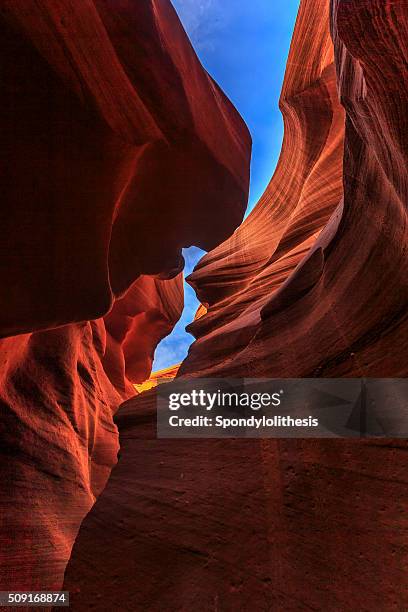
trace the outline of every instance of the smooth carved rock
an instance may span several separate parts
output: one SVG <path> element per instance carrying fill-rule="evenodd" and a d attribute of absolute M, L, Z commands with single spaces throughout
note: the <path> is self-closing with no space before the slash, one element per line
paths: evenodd
<path fill-rule="evenodd" d="M 362 376 L 398 376 L 407 374 L 407 150 L 407 1 L 382 0 L 333 0 L 331 8 L 335 66 L 328 28 L 329 8 L 327 1 L 303 0 L 291 49 L 282 97 L 286 131 L 282 155 L 276 174 L 257 208 L 230 239 L 205 257 L 190 278 L 208 311 L 190 326 L 198 338 L 180 369 L 183 376 Z M 155 395 L 149 392 L 125 403 L 115 417 L 120 431 L 121 457 L 105 490 L 82 525 L 66 572 L 65 587 L 72 590 L 75 609 L 86 610 L 99 595 L 110 610 L 125 604 L 132 610 L 331 610 L 407 610 L 408 600 L 404 571 L 407 561 L 407 442 L 399 440 L 157 440 L 156 435 Z M 346 115 L 339 105 L 339 93 Z"/>
<path fill-rule="evenodd" d="M 408 179 L 407 174 L 407 72 L 406 64 L 407 2 L 385 1 L 333 2 L 331 27 L 334 39 L 335 66 L 329 36 L 327 2 L 302 2 L 291 48 L 281 101 L 285 125 L 283 149 L 276 173 L 256 208 L 231 238 L 204 257 L 190 278 L 202 302 L 209 305 L 208 313 L 188 327 L 197 339 L 181 368 L 180 375 L 225 376 L 403 376 L 407 374 L 408 331 L 407 238 Z M 311 271 L 310 253 L 321 247 L 324 261 Z M 339 105 L 339 97 L 346 111 L 346 121 Z M 310 285 L 309 291 L 297 291 L 301 285 Z M 307 277 L 316 274 L 313 284 Z"/>
<path fill-rule="evenodd" d="M 0 267 L 0 351 L 2 362 L 0 377 L 1 482 L 0 588 L 4 590 L 58 589 L 79 525 L 106 483 L 118 450 L 117 431 L 112 419 L 116 408 L 149 376 L 156 344 L 171 331 L 183 309 L 181 248 L 194 244 L 209 250 L 227 238 L 242 220 L 248 194 L 250 137 L 242 119 L 199 62 L 169 0 L 51 0 L 3 1 L 0 8 L 2 72 L 2 143 Z"/>
<path fill-rule="evenodd" d="M 2 152 L 5 171 L 0 181 L 3 200 L 1 246 L 3 261 L 0 271 L 1 286 L 9 288 L 0 304 L 0 335 L 10 335 L 101 317 L 110 309 L 115 295 L 122 295 L 140 274 L 176 275 L 182 268 L 181 248 L 193 244 L 209 250 L 226 238 L 241 221 L 247 200 L 249 173 L 250 137 L 241 118 L 200 64 L 169 0 L 151 0 L 136 3 L 130 0 L 52 0 L 3 1 L 0 16 L 3 74 Z"/>
<path fill-rule="evenodd" d="M 77 611 L 114 609 L 163 611 L 195 610 L 290 611 L 311 610 L 405 610 L 408 605 L 408 594 L 404 578 L 407 559 L 407 441 L 366 440 L 359 443 L 343 440 L 161 440 L 156 437 L 155 393 L 147 392 L 124 404 L 116 415 L 120 436 L 120 457 L 106 488 L 81 526 L 65 575 L 64 588 L 70 590 L 72 605 Z"/>
<path fill-rule="evenodd" d="M 134 394 L 134 384 L 143 382 L 150 376 L 155 349 L 160 340 L 169 334 L 180 316 L 184 299 L 182 277 L 178 275 L 173 281 L 164 281 L 148 276 L 142 276 L 135 282 L 122 299 L 117 300 L 111 312 L 103 319 L 107 340 L 102 359 L 104 367 L 116 389 L 128 394 Z"/>
<path fill-rule="evenodd" d="M 98 229 L 105 250 L 90 242 L 87 274 L 81 267 L 77 286 L 61 271 L 49 270 L 52 251 L 39 219 L 54 208 L 41 209 L 31 253 L 46 243 L 48 259 L 24 286 L 30 303 L 17 293 L 23 272 L 16 264 L 16 282 L 4 266 L 17 317 L 4 320 L 5 330 L 23 332 L 31 312 L 36 328 L 81 319 L 93 307 L 106 314 L 104 303 L 131 287 L 104 322 L 80 323 L 3 340 L 6 359 L 2 391 L 5 455 L 16 460 L 2 464 L 3 514 L 6 519 L 0 548 L 3 588 L 57 588 L 79 524 L 105 484 L 118 447 L 110 412 L 127 393 L 128 385 L 146 371 L 159 324 L 167 329 L 176 313 L 171 297 L 180 291 L 172 284 L 162 291 L 151 279 L 134 288 L 134 273 L 176 274 L 183 238 L 176 233 L 183 209 L 179 197 L 190 203 L 196 180 L 196 213 L 185 207 L 182 232 L 196 231 L 197 244 L 206 246 L 204 215 L 225 210 L 225 238 L 242 213 L 240 196 L 246 189 L 247 138 L 230 106 L 198 65 L 168 3 L 146 2 L 132 21 L 128 1 L 74 4 L 52 33 L 50 48 L 74 116 L 78 97 L 84 109 L 79 145 L 68 150 L 86 156 L 88 137 L 93 134 L 107 157 L 112 153 L 120 173 L 109 173 L 110 161 L 103 158 L 85 190 L 102 189 L 101 208 L 91 211 L 87 231 Z M 407 0 L 332 0 L 331 13 L 332 44 L 329 33 L 329 6 L 326 0 L 302 0 L 281 99 L 286 135 L 279 166 L 261 202 L 233 237 L 208 254 L 190 278 L 208 311 L 190 326 L 198 338 L 181 370 L 181 375 L 372 376 L 405 376 L 407 371 L 407 80 Z M 406 610 L 408 602 L 403 569 L 406 564 L 406 445 L 405 441 L 209 440 L 197 442 L 156 440 L 154 391 L 123 404 L 115 419 L 120 431 L 120 460 L 99 499 L 82 524 L 66 574 L 65 587 L 71 590 L 75 610 L 103 609 L 196 610 L 205 609 L 278 610 Z M 112 51 L 98 40 L 103 56 L 96 54 L 94 70 L 84 63 L 85 75 L 72 69 L 83 50 L 59 46 L 78 11 L 86 11 L 76 27 L 104 27 L 122 70 L 104 70 Z M 149 65 L 154 86 L 137 86 L 138 97 L 133 97 L 126 86 L 150 74 L 142 60 L 152 48 L 160 60 Z M 149 212 L 130 206 L 138 183 L 157 222 L 148 241 Z M 24 5 L 4 3 L 13 28 L 32 28 L 24 20 Z M 28 174 L 8 174 L 21 198 L 35 174 L 26 161 Z M 13 55 L 19 76 L 33 48 L 28 36 Z M 63 180 L 64 189 L 78 189 L 81 157 Z M 55 302 L 37 297 L 51 280 L 61 283 Z M 25 217 L 16 205 L 18 236 L 32 224 L 33 212 Z M 36 88 L 51 66 L 41 62 L 34 79 L 19 86 Z M 149 342 L 134 354 L 133 337 L 148 330 Z M 138 66 L 126 29 L 142 44 Z M 189 177 L 184 187 L 175 176 L 188 160 Z M 95 302 L 83 292 L 94 273 Z M 158 252 L 153 248 L 163 227 L 169 229 Z M 74 196 L 63 215 L 69 215 L 79 204 Z M 123 92 L 117 105 L 108 94 L 113 89 Z M 59 109 L 59 87 L 48 85 Z M 25 123 L 16 142 L 27 145 Z M 70 239 L 73 262 L 81 245 Z M 52 12 L 67 4 L 61 0 L 46 9 Z M 11 53 L 9 29 L 2 40 Z M 53 186 L 59 177 L 46 166 Z M 111 212 L 116 205 L 117 219 L 112 230 Z M 118 142 L 128 144 L 117 159 Z M 39 36 L 36 43 L 39 53 L 46 53 Z M 67 123 L 64 139 L 76 131 Z M 44 167 L 36 151 L 34 168 Z M 224 109 L 208 119 L 209 108 Z M 60 232 L 61 249 L 70 237 Z M 64 226 L 55 208 L 56 227 Z M 230 128 L 221 132 L 232 112 Z M 45 142 L 44 153 L 57 145 Z M 53 19 L 40 22 L 47 29 Z"/>
<path fill-rule="evenodd" d="M 203 258 L 189 279 L 202 302 L 209 305 L 208 313 L 190 325 L 189 330 L 197 339 L 180 373 L 215 372 L 223 370 L 227 362 L 232 364 L 244 348 L 246 364 L 253 366 L 252 358 L 245 349 L 262 330 L 261 311 L 308 253 L 338 205 L 343 193 L 342 170 L 344 131 L 344 113 L 338 99 L 332 40 L 329 29 L 329 3 L 324 0 L 314 3 L 302 2 L 292 41 L 280 102 L 285 127 L 283 147 L 276 171 L 260 202 L 231 238 Z M 274 350 L 271 346 L 265 349 L 265 358 L 269 364 L 276 363 L 277 371 L 284 375 L 282 364 L 268 358 Z M 254 368 L 261 368 L 258 357 Z"/>
<path fill-rule="evenodd" d="M 112 310 L 106 318 L 8 338 L 0 341 L 2 364 L 0 379 L 0 432 L 1 436 L 0 487 L 0 514 L 2 518 L 0 533 L 0 584 L 3 589 L 59 589 L 71 548 L 82 520 L 107 482 L 111 469 L 117 461 L 118 435 L 112 416 L 124 399 L 135 394 L 134 383 L 143 381 L 150 372 L 155 347 L 159 340 L 170 332 L 179 316 L 183 297 L 181 277 L 169 282 L 143 276 L 135 282 L 124 298 L 117 300 Z"/>

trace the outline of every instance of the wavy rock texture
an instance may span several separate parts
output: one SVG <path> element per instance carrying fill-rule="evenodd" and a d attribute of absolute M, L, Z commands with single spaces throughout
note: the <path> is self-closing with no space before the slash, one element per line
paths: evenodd
<path fill-rule="evenodd" d="M 177 375 L 180 364 L 178 364 L 161 370 L 153 372 L 147 380 L 140 384 L 135 385 L 137 391 L 140 393 L 147 391 L 161 384 L 171 382 Z"/>
<path fill-rule="evenodd" d="M 121 402 L 134 393 L 134 385 L 149 377 L 155 345 L 172 329 L 182 310 L 181 248 L 193 244 L 209 250 L 227 238 L 243 218 L 248 192 L 250 137 L 241 118 L 200 64 L 169 1 L 93 0 L 52 0 L 3 1 L 0 10 L 2 73 L 2 143 L 0 267 L 0 347 L 2 363 L 0 382 L 1 475 L 0 589 L 58 589 L 79 525 L 104 486 L 117 457 L 118 441 L 112 415 Z"/>
<path fill-rule="evenodd" d="M 285 125 L 285 140 L 277 171 L 259 204 L 233 237 L 203 258 L 189 279 L 203 303 L 209 304 L 208 314 L 189 326 L 197 339 L 179 373 L 207 376 L 397 376 L 407 374 L 408 313 L 407 258 L 407 131 L 406 2 L 340 2 L 332 4 L 332 21 L 339 94 L 347 112 L 344 167 L 342 163 L 344 119 L 338 105 L 332 52 L 327 28 L 328 4 L 324 1 L 302 4 L 291 49 L 281 102 Z M 342 183 L 345 191 L 341 202 Z"/>
<path fill-rule="evenodd" d="M 408 523 L 405 510 L 407 503 L 407 442 L 365 441 L 358 444 L 343 440 L 159 440 L 156 436 L 155 391 L 144 393 L 122 406 L 115 418 L 120 432 L 121 457 L 104 491 L 82 525 L 66 570 L 64 588 L 70 591 L 74 610 L 106 609 L 169 611 L 189 610 L 296 611 L 310 610 L 335 611 L 406 610 L 408 603 L 408 594 L 404 577 L 407 559 Z"/>
<path fill-rule="evenodd" d="M 133 284 L 124 297 L 116 301 L 113 310 L 103 318 L 103 322 L 106 332 L 106 345 L 103 351 L 102 362 L 107 373 L 115 388 L 127 395 L 134 395 L 134 384 L 144 382 L 149 376 L 151 371 L 155 348 L 161 339 L 168 335 L 181 315 L 184 300 L 182 279 L 182 275 L 178 275 L 175 279 L 168 281 L 162 281 L 149 276 L 142 276 Z"/>
<path fill-rule="evenodd" d="M 0 465 L 0 514 L 2 518 L 0 533 L 0 585 L 6 589 L 11 585 L 16 589 L 59 589 L 63 574 L 80 523 L 107 482 L 111 469 L 117 460 L 118 436 L 112 415 L 125 398 L 135 394 L 134 383 L 142 381 L 149 375 L 155 346 L 160 339 L 169 333 L 180 315 L 183 295 L 181 276 L 171 281 L 163 281 L 141 276 L 122 299 L 118 300 L 106 318 L 4 339 L 0 341 L 2 364 L 0 380 L 0 423 L 2 459 Z"/>
<path fill-rule="evenodd" d="M 195 244 L 208 250 L 226 238 L 241 221 L 247 199 L 250 137 L 241 119 L 199 63 L 169 0 L 152 0 L 136 4 L 130 0 L 53 0 L 17 2 L 4 0 L 1 13 L 2 55 L 4 66 L 4 112 L 3 161 L 7 170 L 2 177 L 1 190 L 7 204 L 2 211 L 2 250 L 1 285 L 10 288 L 1 303 L 0 333 L 5 336 L 78 321 L 95 319 L 107 313 L 116 295 L 121 295 L 141 273 L 174 276 L 182 269 L 181 248 Z M 208 231 L 209 223 L 216 213 L 219 222 Z"/>
<path fill-rule="evenodd" d="M 398 376 L 407 374 L 407 149 L 407 1 L 384 0 L 332 0 L 331 17 L 337 84 L 346 117 L 337 102 L 333 53 L 328 31 L 328 2 L 302 0 L 281 100 L 285 123 L 285 141 L 279 167 L 261 202 L 231 239 L 206 256 L 190 279 L 203 303 L 210 305 L 208 312 L 190 326 L 198 338 L 181 369 L 182 375 L 371 376 Z M 65 588 L 72 590 L 75 609 L 86 610 L 96 601 L 95 609 L 204 610 L 328 610 L 332 611 L 407 610 L 408 600 L 404 571 L 407 561 L 407 445 L 406 441 L 286 440 L 156 440 L 154 390 L 124 404 L 115 417 L 120 431 L 121 457 L 106 488 L 81 527 L 65 577 Z"/>
<path fill-rule="evenodd" d="M 313 3 L 302 2 L 293 38 L 280 103 L 284 119 L 285 133 L 282 151 L 275 175 L 255 209 L 230 239 L 204 257 L 189 279 L 202 303 L 209 306 L 208 314 L 189 326 L 189 331 L 198 338 L 181 370 L 189 373 L 222 369 L 247 346 L 262 325 L 261 310 L 309 251 L 336 208 L 342 195 L 342 168 L 344 125 L 344 112 L 338 100 L 332 42 L 329 30 L 329 6 L 327 1 Z"/>

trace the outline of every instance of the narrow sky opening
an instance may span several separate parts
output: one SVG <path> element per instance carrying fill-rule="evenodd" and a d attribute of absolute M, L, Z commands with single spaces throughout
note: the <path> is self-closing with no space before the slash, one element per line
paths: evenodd
<path fill-rule="evenodd" d="M 203 65 L 232 101 L 249 127 L 253 141 L 250 196 L 247 214 L 251 211 L 264 191 L 274 172 L 281 148 L 283 135 L 283 123 L 278 105 L 289 48 L 300 0 L 287 0 L 283 3 L 270 0 L 252 0 L 248 3 L 237 0 L 171 0 Z M 193 339 L 185 330 L 185 326 L 192 321 L 199 304 L 191 287 L 185 283 L 185 306 L 182 317 L 171 334 L 160 343 L 156 350 L 153 369 L 156 371 L 170 366 L 183 360 Z M 189 274 L 204 253 L 199 249 L 193 247 L 184 251 L 186 261 L 185 276 Z"/>

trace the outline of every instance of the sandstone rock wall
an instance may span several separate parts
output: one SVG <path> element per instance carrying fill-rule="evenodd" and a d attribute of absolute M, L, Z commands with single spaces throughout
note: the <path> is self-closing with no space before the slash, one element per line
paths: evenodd
<path fill-rule="evenodd" d="M 281 157 L 275 175 L 258 205 L 231 238 L 205 256 L 189 279 L 203 303 L 210 305 L 207 314 L 189 326 L 197 339 L 179 374 L 210 376 L 402 376 L 407 374 L 408 333 L 407 234 L 407 82 L 406 54 L 407 2 L 357 1 L 331 3 L 331 27 L 334 43 L 334 58 L 329 29 L 329 2 L 302 2 L 290 53 L 280 104 L 285 122 L 285 136 Z M 339 98 L 347 114 L 340 109 Z"/>
<path fill-rule="evenodd" d="M 259 205 L 231 238 L 207 255 L 190 278 L 208 312 L 190 325 L 197 339 L 180 371 L 182 376 L 405 376 L 407 372 L 407 135 L 407 2 L 403 0 L 332 0 L 330 18 L 334 50 L 329 37 L 329 3 L 325 0 L 302 0 L 281 101 L 285 122 L 285 139 L 279 167 Z M 123 404 L 115 418 L 120 432 L 121 458 L 107 486 L 81 527 L 65 577 L 65 588 L 71 588 L 76 609 L 85 611 L 96 597 L 113 609 L 125 600 L 129 609 L 169 610 L 352 611 L 400 611 L 408 609 L 405 569 L 407 562 L 407 442 L 402 440 L 156 440 L 155 394 L 153 390 Z"/>
<path fill-rule="evenodd" d="M 169 0 L 51 0 L 3 1 L 0 8 L 2 88 L 1 130 L 0 294 L 0 425 L 1 437 L 0 488 L 0 589 L 55 589 L 61 586 L 64 568 L 81 521 L 105 485 L 118 451 L 118 438 L 112 415 L 125 398 L 135 394 L 134 384 L 149 377 L 155 346 L 173 328 L 183 308 L 181 248 L 194 244 L 209 250 L 227 238 L 241 221 L 247 201 L 249 173 L 250 136 L 240 116 L 200 64 Z"/>

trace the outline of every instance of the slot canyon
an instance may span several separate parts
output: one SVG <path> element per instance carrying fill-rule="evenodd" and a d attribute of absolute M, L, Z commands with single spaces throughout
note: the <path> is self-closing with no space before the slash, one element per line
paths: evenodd
<path fill-rule="evenodd" d="M 408 445 L 404 439 L 318 440 L 299 439 L 165 440 L 156 437 L 156 388 L 142 389 L 151 374 L 155 348 L 173 329 L 183 310 L 183 249 L 194 245 L 207 252 L 187 279 L 202 305 L 188 329 L 195 339 L 185 360 L 170 369 L 166 379 L 228 377 L 313 378 L 406 377 L 408 372 L 408 0 L 301 0 L 280 99 L 285 134 L 277 168 L 260 200 L 245 219 L 250 177 L 251 135 L 239 113 L 200 62 L 170 0 L 3 0 L 0 7 L 3 105 L 2 116 L 0 358 L 0 590 L 67 590 L 74 610 L 263 611 L 403 611 L 408 609 Z"/>

